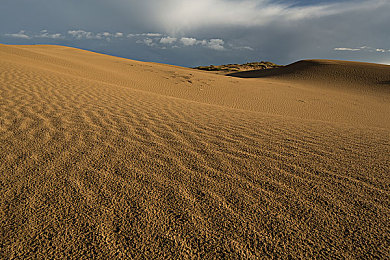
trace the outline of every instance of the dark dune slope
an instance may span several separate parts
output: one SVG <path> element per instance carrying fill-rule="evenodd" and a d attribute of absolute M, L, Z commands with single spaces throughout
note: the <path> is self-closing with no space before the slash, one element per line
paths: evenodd
<path fill-rule="evenodd" d="M 268 70 L 257 70 L 228 74 L 231 76 L 245 78 L 275 78 L 287 80 L 294 80 L 308 83 L 314 85 L 330 85 L 350 88 L 359 87 L 366 87 L 370 88 L 375 87 L 376 90 L 390 91 L 390 66 L 386 65 L 367 63 L 343 61 L 331 60 L 304 60 L 293 63 L 287 66 Z"/>

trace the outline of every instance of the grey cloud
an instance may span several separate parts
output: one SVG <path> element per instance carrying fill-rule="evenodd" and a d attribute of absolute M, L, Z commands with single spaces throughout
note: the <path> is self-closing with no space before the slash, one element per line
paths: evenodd
<path fill-rule="evenodd" d="M 157 14 L 160 23 L 170 32 L 179 32 L 192 30 L 207 26 L 225 26 L 229 25 L 238 26 L 265 26 L 273 23 L 292 22 L 308 19 L 314 19 L 350 12 L 354 12 L 372 10 L 389 4 L 383 0 L 360 0 L 328 4 L 330 3 L 302 6 L 293 6 L 294 1 L 285 2 L 285 3 L 266 0 L 244 0 L 240 1 L 218 0 L 199 0 L 195 1 L 189 0 L 170 0 L 165 2 L 162 11 Z"/>
<path fill-rule="evenodd" d="M 276 1 L 266 0 L 146 0 L 142 1 L 130 0 L 66 0 L 51 0 L 49 5 L 47 0 L 15 0 L 2 2 L 0 10 L 0 42 L 11 44 L 26 44 L 53 43 L 88 49 L 129 58 L 189 66 L 206 64 L 237 63 L 260 60 L 268 60 L 283 64 L 306 58 L 342 59 L 386 63 L 390 62 L 390 35 L 388 31 L 390 4 L 389 0 L 280 0 Z M 362 48 L 357 46 L 374 46 L 369 48 Z M 173 43 L 169 38 L 177 38 Z M 48 32 L 40 32 L 43 28 Z M 361 49 L 353 51 L 346 49 Z"/>

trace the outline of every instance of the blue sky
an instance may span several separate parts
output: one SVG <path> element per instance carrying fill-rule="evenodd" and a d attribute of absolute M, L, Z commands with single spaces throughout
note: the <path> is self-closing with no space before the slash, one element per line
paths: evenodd
<path fill-rule="evenodd" d="M 0 43 L 11 44 L 56 44 L 76 47 L 133 59 L 187 66 L 230 63 L 240 63 L 252 61 L 267 60 L 286 65 L 297 60 L 315 58 L 352 60 L 383 63 L 390 64 L 390 0 L 317 0 L 198 0 L 109 0 L 2 0 L 0 4 Z"/>

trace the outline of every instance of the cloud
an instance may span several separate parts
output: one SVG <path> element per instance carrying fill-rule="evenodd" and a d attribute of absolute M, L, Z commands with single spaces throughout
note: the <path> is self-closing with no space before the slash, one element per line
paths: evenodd
<path fill-rule="evenodd" d="M 144 39 L 144 41 L 143 41 L 146 45 L 151 46 L 155 45 L 153 44 L 153 40 L 148 38 L 149 39 Z"/>
<path fill-rule="evenodd" d="M 181 43 L 185 46 L 189 46 L 200 45 L 210 49 L 221 51 L 221 50 L 225 50 L 224 43 L 225 45 L 225 41 L 222 39 L 212 39 L 208 40 L 202 39 L 204 40 L 199 40 L 195 38 L 182 37 L 180 40 Z"/>
<path fill-rule="evenodd" d="M 17 38 L 24 39 L 31 39 L 32 37 L 24 33 L 26 32 L 23 30 L 19 31 L 18 33 L 8 34 L 3 34 L 7 37 Z"/>
<path fill-rule="evenodd" d="M 211 49 L 218 50 L 220 51 L 225 49 L 224 44 L 224 40 L 220 39 L 212 39 L 208 42 L 207 42 L 206 46 Z"/>
<path fill-rule="evenodd" d="M 129 58 L 189 66 L 209 64 L 238 63 L 255 60 L 268 60 L 281 64 L 286 64 L 302 59 L 342 59 L 373 62 L 388 62 L 390 52 L 388 26 L 390 22 L 390 0 L 199 0 L 143 0 L 115 0 L 105 1 L 101 0 L 65 1 L 55 0 L 53 4 L 47 6 L 47 0 L 14 0 L 0 7 L 0 42 L 10 44 L 25 44 L 52 43 L 69 45 Z M 23 19 L 15 19 L 19 17 L 23 10 Z M 49 30 L 41 33 L 42 27 Z M 76 24 L 80 27 L 70 27 Z"/>
<path fill-rule="evenodd" d="M 46 30 L 41 30 L 40 34 L 33 36 L 36 38 L 41 38 L 58 39 L 63 38 L 62 34 L 61 33 L 57 33 L 51 34 Z"/>
<path fill-rule="evenodd" d="M 344 47 L 340 48 L 335 48 L 332 50 L 339 51 L 361 51 L 376 52 L 383 53 L 390 52 L 390 50 L 388 50 L 381 48 L 375 48 L 367 46 L 361 46 L 363 47 L 355 48 L 348 48 Z"/>
<path fill-rule="evenodd" d="M 171 44 L 177 41 L 177 38 L 168 36 L 166 37 L 164 37 L 160 39 L 160 43 L 165 44 Z"/>
<path fill-rule="evenodd" d="M 235 50 L 246 51 L 254 51 L 254 48 L 253 48 L 249 46 L 242 46 L 238 45 L 238 46 L 231 43 L 228 44 L 228 45 L 231 49 Z"/>
<path fill-rule="evenodd" d="M 135 37 L 145 36 L 150 37 L 160 37 L 164 35 L 160 33 L 139 33 L 137 34 L 128 34 L 127 36 L 128 38 Z"/>
<path fill-rule="evenodd" d="M 225 45 L 224 47 L 225 41 L 222 39 L 215 39 L 205 40 L 207 39 L 199 40 L 191 37 L 183 37 L 179 39 L 175 37 L 169 36 L 165 36 L 159 39 L 159 43 L 163 45 L 171 45 L 171 47 L 169 48 L 175 49 L 185 47 L 193 47 L 198 45 L 207 48 L 219 51 L 225 50 Z M 152 39 L 148 38 L 147 38 L 143 40 L 138 40 L 137 43 L 143 43 L 148 46 L 153 47 L 160 47 L 161 49 L 165 49 L 168 47 L 164 46 L 158 46 Z M 176 45 L 172 44 L 176 43 Z M 249 48 L 251 47 L 246 47 Z"/>
<path fill-rule="evenodd" d="M 282 1 L 258 0 L 243 0 L 239 1 L 225 0 L 166 0 L 161 7 L 160 12 L 156 14 L 160 23 L 170 32 L 186 31 L 199 28 L 229 25 L 236 26 L 264 26 L 272 23 L 291 22 L 329 16 L 349 12 L 355 12 L 361 10 L 367 10 L 374 9 L 387 4 L 385 0 L 367 0 L 348 1 L 339 3 L 323 3 L 301 6 L 293 5 L 298 1 Z"/>
<path fill-rule="evenodd" d="M 343 48 L 334 48 L 334 50 L 339 51 L 361 51 L 361 49 L 359 48 L 347 48 L 341 47 Z"/>
<path fill-rule="evenodd" d="M 193 38 L 182 37 L 180 40 L 180 42 L 186 46 L 192 46 L 196 44 L 197 44 L 198 40 L 197 42 L 197 39 Z"/>
<path fill-rule="evenodd" d="M 96 33 L 79 29 L 80 30 L 68 30 L 66 35 L 62 35 L 61 33 L 49 33 L 48 30 L 41 30 L 39 33 L 32 36 L 27 35 L 23 30 L 18 33 L 12 34 L 5 34 L 5 36 L 17 38 L 30 39 L 38 38 L 57 39 L 65 39 L 72 40 L 70 39 L 83 40 L 104 40 L 111 41 L 111 39 L 116 39 L 117 41 L 130 40 L 136 37 L 137 39 L 135 42 L 139 44 L 143 44 L 150 47 L 157 47 L 161 49 L 173 48 L 192 47 L 199 46 L 219 51 L 226 49 L 224 40 L 219 38 L 205 39 L 197 39 L 193 37 L 183 37 L 179 38 L 168 35 L 165 35 L 161 33 L 149 33 L 127 34 L 125 38 L 125 33 L 121 32 L 112 33 L 110 32 L 100 32 Z M 230 49 L 243 50 L 253 50 L 252 48 L 235 46 L 233 44 L 229 44 Z"/>
<path fill-rule="evenodd" d="M 145 36 L 152 37 L 160 37 L 163 35 L 160 33 L 144 33 L 141 35 Z"/>
<path fill-rule="evenodd" d="M 101 37 L 94 34 L 95 33 L 85 31 L 83 30 L 69 30 L 68 33 L 70 35 L 77 39 L 101 39 Z"/>
<path fill-rule="evenodd" d="M 74 38 L 79 40 L 83 39 L 94 40 L 111 40 L 111 38 L 123 38 L 125 33 L 121 32 L 112 33 L 108 32 L 103 32 L 95 33 L 87 31 L 81 30 L 68 30 L 68 35 L 70 35 Z"/>
<path fill-rule="evenodd" d="M 106 37 L 110 37 L 113 35 L 111 33 L 107 32 L 102 32 L 104 33 L 98 33 L 97 35 Z"/>
<path fill-rule="evenodd" d="M 38 34 L 32 35 L 28 35 L 24 30 L 20 30 L 18 33 L 6 34 L 4 34 L 4 36 L 9 37 L 29 40 L 35 38 L 41 38 L 58 39 L 63 38 L 62 34 L 58 33 L 51 34 L 46 30 L 41 30 Z"/>

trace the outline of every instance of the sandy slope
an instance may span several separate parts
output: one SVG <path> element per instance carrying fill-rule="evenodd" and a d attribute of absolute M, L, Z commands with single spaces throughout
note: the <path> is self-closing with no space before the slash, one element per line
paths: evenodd
<path fill-rule="evenodd" d="M 389 258 L 390 176 L 390 66 L 330 61 L 306 61 L 266 74 L 238 75 L 231 77 L 171 66 L 127 60 L 59 46 L 0 46 L 0 258 L 118 258 L 249 258 L 268 257 Z"/>

